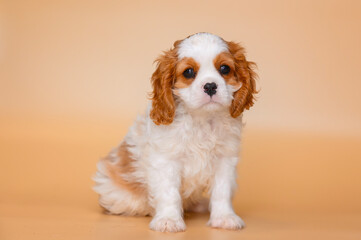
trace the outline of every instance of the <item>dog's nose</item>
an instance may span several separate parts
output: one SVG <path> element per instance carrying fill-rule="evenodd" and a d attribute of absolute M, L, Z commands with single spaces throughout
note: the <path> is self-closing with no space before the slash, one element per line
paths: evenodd
<path fill-rule="evenodd" d="M 216 94 L 216 91 L 217 87 L 216 83 L 212 82 L 213 83 L 206 83 L 204 86 L 204 92 L 208 94 L 211 98 L 212 95 Z"/>

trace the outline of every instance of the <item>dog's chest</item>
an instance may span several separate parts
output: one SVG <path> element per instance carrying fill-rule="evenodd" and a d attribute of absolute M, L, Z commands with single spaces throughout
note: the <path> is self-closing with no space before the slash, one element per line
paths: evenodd
<path fill-rule="evenodd" d="M 219 157 L 219 152 L 222 152 L 223 144 L 223 139 L 226 135 L 226 129 L 221 129 L 222 125 L 211 119 L 205 121 L 193 122 L 188 127 L 185 127 L 183 133 L 185 141 L 183 142 L 182 157 L 183 168 L 182 169 L 182 184 L 189 194 L 194 191 L 208 187 L 213 176 L 217 161 Z"/>
<path fill-rule="evenodd" d="M 212 118 L 208 120 L 200 121 L 194 121 L 190 124 L 182 129 L 183 137 L 184 141 L 183 142 L 183 153 L 186 158 L 191 158 L 195 160 L 201 160 L 210 159 L 214 154 L 216 147 L 220 147 L 222 138 L 224 137 L 222 133 L 216 123 Z"/>

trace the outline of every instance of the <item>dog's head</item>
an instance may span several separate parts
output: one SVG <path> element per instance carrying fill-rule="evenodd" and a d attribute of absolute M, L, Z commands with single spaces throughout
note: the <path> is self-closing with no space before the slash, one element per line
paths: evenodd
<path fill-rule="evenodd" d="M 153 87 L 152 102 L 152 108 L 150 116 L 157 125 L 162 124 L 166 125 L 172 123 L 175 114 L 176 106 L 175 98 L 184 103 L 187 108 L 191 111 L 215 111 L 226 108 L 229 108 L 230 115 L 235 118 L 239 116 L 245 109 L 249 109 L 253 104 L 256 91 L 255 80 L 256 75 L 253 70 L 255 64 L 246 60 L 244 50 L 240 45 L 233 42 L 228 42 L 217 36 L 207 33 L 199 33 L 182 40 L 176 41 L 173 48 L 167 51 L 156 60 L 157 67 L 151 78 Z"/>

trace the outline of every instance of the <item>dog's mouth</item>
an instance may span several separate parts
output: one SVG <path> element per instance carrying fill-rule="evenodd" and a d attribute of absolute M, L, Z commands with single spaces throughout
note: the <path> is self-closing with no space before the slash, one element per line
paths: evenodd
<path fill-rule="evenodd" d="M 220 102 L 213 100 L 211 100 L 207 102 L 203 105 L 221 105 L 221 103 L 218 103 Z"/>
<path fill-rule="evenodd" d="M 205 110 L 210 111 L 219 109 L 223 107 L 223 104 L 222 104 L 218 101 L 212 98 L 210 98 L 210 99 L 202 104 L 201 108 Z"/>
<path fill-rule="evenodd" d="M 218 96 L 214 95 L 216 96 L 209 97 L 207 101 L 205 101 L 204 105 L 213 104 L 222 105 L 220 101 Z"/>

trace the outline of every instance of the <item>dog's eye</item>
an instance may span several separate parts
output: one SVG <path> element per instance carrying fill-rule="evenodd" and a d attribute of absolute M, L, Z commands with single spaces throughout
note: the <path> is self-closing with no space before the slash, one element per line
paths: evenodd
<path fill-rule="evenodd" d="M 183 76 L 188 79 L 194 78 L 196 74 L 195 73 L 193 68 L 189 68 L 187 69 L 183 72 Z"/>
<path fill-rule="evenodd" d="M 230 71 L 230 67 L 227 65 L 221 65 L 219 71 L 222 75 L 227 75 Z"/>

